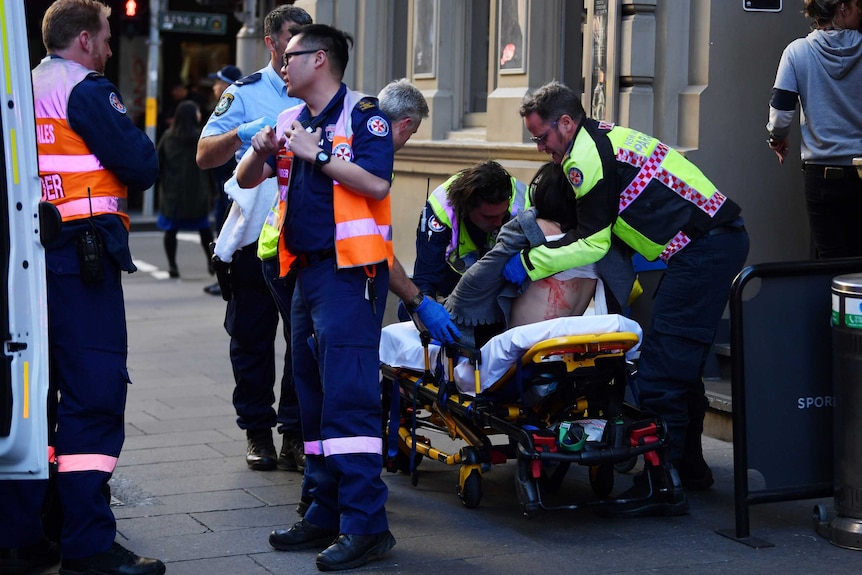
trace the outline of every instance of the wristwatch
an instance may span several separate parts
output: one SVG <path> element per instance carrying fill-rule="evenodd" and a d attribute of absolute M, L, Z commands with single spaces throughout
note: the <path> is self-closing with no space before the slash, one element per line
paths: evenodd
<path fill-rule="evenodd" d="M 418 294 L 408 301 L 405 302 L 405 306 L 409 313 L 414 313 L 424 300 L 425 295 L 420 291 Z"/>
<path fill-rule="evenodd" d="M 329 163 L 331 158 L 330 154 L 323 150 L 320 150 L 317 154 L 315 158 L 315 165 L 318 169 L 322 169 L 325 165 Z"/>

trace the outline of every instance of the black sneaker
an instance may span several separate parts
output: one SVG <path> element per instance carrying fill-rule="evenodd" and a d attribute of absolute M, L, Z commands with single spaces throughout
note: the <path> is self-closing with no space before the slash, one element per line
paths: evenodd
<path fill-rule="evenodd" d="M 220 284 L 216 282 L 216 283 L 211 284 L 204 287 L 203 290 L 206 293 L 215 296 L 221 296 L 222 292 Z"/>
<path fill-rule="evenodd" d="M 108 550 L 82 559 L 63 560 L 59 571 L 59 575 L 164 575 L 166 569 L 164 564 L 159 560 L 141 557 L 126 549 L 115 541 Z"/>
<path fill-rule="evenodd" d="M 294 434 L 285 433 L 283 437 L 283 441 L 281 449 L 279 453 L 277 464 L 278 469 L 288 471 L 304 471 L 306 463 L 305 460 L 304 445 L 301 436 Z"/>
<path fill-rule="evenodd" d="M 381 533 L 369 535 L 340 534 L 334 542 L 317 556 L 316 564 L 320 571 L 332 571 L 352 569 L 361 566 L 382 555 L 394 547 L 396 540 L 389 530 Z"/>
<path fill-rule="evenodd" d="M 264 471 L 275 470 L 277 463 L 277 458 L 275 449 L 272 438 L 272 433 L 270 429 L 263 430 L 247 430 L 248 448 L 246 458 L 247 465 L 254 470 Z"/>
<path fill-rule="evenodd" d="M 654 516 L 673 516 L 684 515 L 689 512 L 688 502 L 677 473 L 673 467 L 664 468 L 647 465 L 646 469 L 635 476 L 632 487 L 623 493 L 614 501 L 595 508 L 598 514 L 607 517 L 619 517 L 624 518 Z"/>
<path fill-rule="evenodd" d="M 46 538 L 37 543 L 26 547 L 10 548 L 0 548 L 0 575 L 23 575 L 37 571 L 58 563 L 61 558 L 59 546 Z"/>

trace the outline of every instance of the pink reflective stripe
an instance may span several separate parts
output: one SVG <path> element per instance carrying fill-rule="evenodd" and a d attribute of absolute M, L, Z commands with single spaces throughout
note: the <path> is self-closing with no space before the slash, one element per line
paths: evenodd
<path fill-rule="evenodd" d="M 662 167 L 661 164 L 670 151 L 666 144 L 659 142 L 652 154 L 648 157 L 636 153 L 630 150 L 620 149 L 617 154 L 617 160 L 639 168 L 640 172 L 621 194 L 618 209 L 620 214 L 636 199 L 653 179 L 659 180 L 663 185 L 672 190 L 683 199 L 695 205 L 710 216 L 714 216 L 727 199 L 717 190 L 708 198 Z"/>
<path fill-rule="evenodd" d="M 117 464 L 119 458 L 101 454 L 77 454 L 75 455 L 61 455 L 57 457 L 58 465 L 58 471 L 62 473 L 68 472 L 97 471 L 109 473 L 113 472 Z"/>
<path fill-rule="evenodd" d="M 673 255 L 681 250 L 689 244 L 691 240 L 686 234 L 680 231 L 668 244 L 664 250 L 658 257 L 664 262 L 667 262 Z"/>
<path fill-rule="evenodd" d="M 382 455 L 382 438 L 370 436 L 357 436 L 355 437 L 348 437 L 327 439 L 322 441 L 324 455 L 327 456 L 351 454 L 371 454 Z"/>
<path fill-rule="evenodd" d="M 306 441 L 303 443 L 304 447 L 304 453 L 307 455 L 323 455 L 323 447 L 321 441 Z"/>
<path fill-rule="evenodd" d="M 380 235 L 387 239 L 391 237 L 391 226 L 378 226 L 377 222 L 372 218 L 364 218 L 362 219 L 336 223 L 336 240 L 341 240 L 370 235 Z M 384 235 L 387 227 L 389 229 L 388 234 Z"/>
<path fill-rule="evenodd" d="M 629 150 L 620 149 L 617 155 L 618 160 L 640 168 L 639 173 L 623 191 L 620 195 L 619 206 L 619 213 L 623 212 L 643 191 L 646 187 L 656 176 L 662 162 L 667 155 L 668 149 L 666 145 L 659 142 L 653 152 L 649 157 L 637 154 Z"/>
<path fill-rule="evenodd" d="M 47 155 L 39 154 L 38 159 L 40 173 L 75 173 L 90 172 L 104 170 L 104 167 L 94 155 Z"/>
<path fill-rule="evenodd" d="M 91 199 L 85 198 L 64 202 L 59 204 L 55 204 L 63 219 L 75 216 L 87 216 L 91 213 L 126 213 L 127 201 L 128 200 L 114 197 L 96 197 Z"/>
<path fill-rule="evenodd" d="M 392 225 L 378 225 L 378 233 L 382 236 L 384 240 L 388 241 L 392 241 Z"/>

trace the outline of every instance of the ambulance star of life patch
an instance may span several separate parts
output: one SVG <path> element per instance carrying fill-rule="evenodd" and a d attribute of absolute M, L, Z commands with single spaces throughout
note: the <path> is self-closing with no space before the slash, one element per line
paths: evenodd
<path fill-rule="evenodd" d="M 368 130 L 373 134 L 379 137 L 385 137 L 389 132 L 389 125 L 388 121 L 381 117 L 376 115 L 368 119 L 367 124 Z"/>
<path fill-rule="evenodd" d="M 579 187 L 583 184 L 584 178 L 583 173 L 577 167 L 573 167 L 568 170 L 567 176 L 572 186 Z"/>
<path fill-rule="evenodd" d="M 437 218 L 437 217 L 433 215 L 428 219 L 428 225 L 429 229 L 433 232 L 443 232 L 446 228 Z"/>
<path fill-rule="evenodd" d="M 221 98 L 218 103 L 214 110 L 214 114 L 217 116 L 224 114 L 230 107 L 234 99 L 233 94 L 225 93 Z"/>
<path fill-rule="evenodd" d="M 119 98 L 119 97 L 115 92 L 111 92 L 109 96 L 109 101 L 111 106 L 121 114 L 125 114 L 128 110 L 126 108 Z"/>

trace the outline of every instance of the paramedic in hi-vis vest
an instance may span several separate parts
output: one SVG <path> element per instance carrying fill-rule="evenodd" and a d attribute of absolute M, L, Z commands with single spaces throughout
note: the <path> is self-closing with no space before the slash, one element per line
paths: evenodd
<path fill-rule="evenodd" d="M 527 186 L 513 177 L 497 162 L 488 160 L 462 170 L 445 181 L 430 194 L 420 219 L 416 234 L 416 256 L 412 280 L 421 292 L 414 300 L 405 302 L 408 313 L 420 312 L 437 298 L 448 296 L 467 269 L 493 248 L 500 228 L 526 206 Z M 503 326 L 477 326 L 477 338 L 482 340 L 501 331 Z M 439 337 L 432 331 L 431 336 L 445 342 L 445 331 Z M 445 320 L 451 321 L 445 309 L 441 309 Z"/>
<path fill-rule="evenodd" d="M 667 427 L 666 458 L 662 467 L 647 466 L 645 472 L 636 477 L 634 487 L 620 496 L 621 501 L 602 509 L 604 514 L 617 516 L 678 515 L 689 512 L 684 488 L 692 490 L 708 489 L 713 483 L 712 473 L 702 455 L 701 440 L 706 403 L 702 378 L 704 365 L 735 276 L 745 264 L 750 242 L 737 204 L 721 193 L 700 170 L 678 152 L 654 138 L 634 130 L 587 118 L 578 97 L 565 85 L 552 81 L 523 98 L 520 113 L 533 142 L 564 170 L 577 201 L 578 226 L 552 244 L 536 246 L 515 254 L 504 269 L 504 277 L 514 283 L 545 278 L 559 271 L 599 261 L 608 252 L 613 234 L 649 261 L 661 259 L 668 267 L 655 294 L 650 324 L 646 329 L 635 381 L 640 407 L 647 413 L 663 420 Z"/>
<path fill-rule="evenodd" d="M 111 56 L 110 8 L 95 0 L 56 0 L 43 15 L 42 33 L 47 55 L 32 72 L 42 199 L 55 205 L 64 221 L 58 238 L 46 246 L 49 355 L 51 359 L 49 403 L 57 406 L 50 410 L 49 442 L 57 468 L 57 487 L 64 517 L 59 541 L 62 561 L 60 572 L 72 575 L 86 573 L 160 575 L 166 571 L 161 561 L 139 557 L 115 542 L 117 531 L 107 487 L 124 443 L 124 415 L 129 377 L 127 369 L 127 334 L 121 273 L 136 271 L 129 249 L 128 190 L 142 191 L 154 184 L 159 168 L 154 145 L 129 117 L 118 89 L 103 75 L 107 59 Z M 40 517 L 47 481 L 0 482 L 0 548 L 19 547 L 19 555 L 35 552 L 40 544 L 48 562 Z"/>
<path fill-rule="evenodd" d="M 278 550 L 323 549 L 316 557 L 320 570 L 341 570 L 359 566 L 391 549 L 396 542 L 389 530 L 385 509 L 388 489 L 381 478 L 382 446 L 378 349 L 393 253 L 389 191 L 393 165 L 393 143 L 390 123 L 375 99 L 348 89 L 341 81 L 348 61 L 349 35 L 325 25 L 314 24 L 297 29 L 284 54 L 284 73 L 290 93 L 306 103 L 280 113 L 275 130 L 267 126 L 252 138 L 253 153 L 245 156 L 236 170 L 240 186 L 255 186 L 263 179 L 276 174 L 279 187 L 285 190 L 287 206 L 278 248 L 284 275 L 291 269 L 297 273 L 291 313 L 294 375 L 300 407 L 307 462 L 306 479 L 313 500 L 303 519 L 289 529 L 277 530 L 270 535 L 270 544 Z"/>

